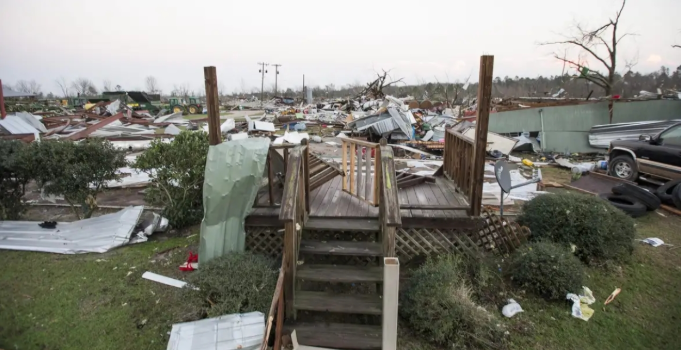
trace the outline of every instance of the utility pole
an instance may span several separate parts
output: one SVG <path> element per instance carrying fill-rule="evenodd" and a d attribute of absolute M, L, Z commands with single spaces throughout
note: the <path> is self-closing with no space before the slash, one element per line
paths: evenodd
<path fill-rule="evenodd" d="M 305 100 L 305 95 L 306 97 L 305 90 L 305 76 L 303 73 L 303 86 L 302 90 L 303 96 L 303 100 Z"/>
<path fill-rule="evenodd" d="M 265 67 L 270 65 L 267 63 L 263 63 L 259 62 L 258 65 L 261 65 L 261 69 L 259 71 L 261 74 L 261 94 L 260 96 L 261 106 L 263 105 L 263 101 L 264 83 L 264 74 L 267 73 L 267 70 L 265 70 Z"/>
<path fill-rule="evenodd" d="M 283 66 L 280 64 L 273 64 L 271 65 L 275 67 L 275 89 L 274 94 L 276 97 L 278 89 L 277 88 L 277 83 L 278 73 L 279 75 L 278 67 Z"/>

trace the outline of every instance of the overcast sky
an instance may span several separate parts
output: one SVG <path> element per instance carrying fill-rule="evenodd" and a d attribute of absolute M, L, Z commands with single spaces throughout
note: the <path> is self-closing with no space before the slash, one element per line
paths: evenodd
<path fill-rule="evenodd" d="M 317 1 L 299 0 L 219 1 L 197 0 L 134 1 L 128 0 L 0 0 L 0 79 L 11 85 L 21 79 L 38 81 L 46 92 L 60 92 L 54 80 L 62 76 L 70 81 L 79 77 L 90 78 L 100 90 L 105 78 L 127 90 L 144 89 L 144 77 L 151 75 L 157 78 L 164 92 L 172 90 L 174 85 L 189 84 L 194 91 L 203 90 L 203 66 L 217 66 L 218 80 L 228 93 L 261 86 L 257 62 L 280 63 L 279 88 L 299 87 L 304 73 L 307 85 L 366 83 L 374 72 L 389 68 L 394 78 L 404 78 L 407 83 L 438 80 L 454 82 L 470 75 L 477 81 L 479 55 L 495 54 L 494 76 L 535 76 L 560 74 L 561 66 L 551 55 L 557 48 L 539 46 L 538 42 L 556 40 L 576 22 L 592 26 L 601 25 L 619 9 L 620 0 L 515 0 L 439 1 L 371 0 Z M 621 19 L 621 32 L 633 32 L 639 36 L 624 39 L 618 48 L 620 61 L 639 55 L 637 71 L 650 72 L 664 65 L 674 69 L 681 64 L 681 49 L 672 49 L 671 44 L 681 44 L 681 0 L 629 0 Z M 266 90 L 274 83 L 273 66 L 265 77 Z"/>

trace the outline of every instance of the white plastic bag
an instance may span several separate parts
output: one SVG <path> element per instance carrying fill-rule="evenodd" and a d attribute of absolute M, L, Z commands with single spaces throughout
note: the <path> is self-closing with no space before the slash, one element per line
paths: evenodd
<path fill-rule="evenodd" d="M 502 310 L 502 314 L 506 317 L 510 318 L 514 316 L 514 315 L 518 313 L 523 312 L 523 310 L 519 304 L 513 299 L 508 299 L 508 304 L 503 307 Z"/>

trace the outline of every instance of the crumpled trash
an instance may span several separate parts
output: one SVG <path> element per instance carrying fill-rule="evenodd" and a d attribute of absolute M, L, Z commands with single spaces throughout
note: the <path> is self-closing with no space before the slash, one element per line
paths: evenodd
<path fill-rule="evenodd" d="M 502 314 L 506 317 L 510 318 L 514 316 L 514 315 L 518 313 L 523 312 L 523 310 L 519 304 L 513 299 L 508 299 L 508 304 L 503 307 L 502 310 Z"/>
<path fill-rule="evenodd" d="M 639 241 L 649 244 L 654 247 L 657 247 L 665 244 L 664 241 L 658 238 L 647 238 Z"/>
<path fill-rule="evenodd" d="M 572 293 L 568 293 L 565 299 L 573 301 L 572 310 L 572 316 L 587 321 L 593 316 L 594 312 L 588 305 L 595 303 L 595 298 L 591 290 L 587 287 L 583 286 L 583 290 L 581 295 L 577 295 Z"/>

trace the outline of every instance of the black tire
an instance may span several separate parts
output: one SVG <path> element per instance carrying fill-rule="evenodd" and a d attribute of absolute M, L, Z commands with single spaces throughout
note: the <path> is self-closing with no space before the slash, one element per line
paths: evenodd
<path fill-rule="evenodd" d="M 661 200 L 663 202 L 667 204 L 673 204 L 672 195 L 675 189 L 680 182 L 681 184 L 681 179 L 676 179 L 678 180 L 668 181 L 663 185 L 658 188 L 655 193 Z"/>
<path fill-rule="evenodd" d="M 199 106 L 194 105 L 190 105 L 187 107 L 188 113 L 189 114 L 199 114 L 201 112 L 198 107 Z"/>
<path fill-rule="evenodd" d="M 627 155 L 623 155 L 617 157 L 610 161 L 608 165 L 608 172 L 611 176 L 630 181 L 635 181 L 638 177 L 638 170 L 637 165 L 633 158 Z M 627 173 L 627 169 L 629 170 Z"/>
<path fill-rule="evenodd" d="M 611 193 L 606 193 L 598 195 L 600 198 L 607 201 L 615 207 L 621 210 L 630 216 L 634 218 L 644 216 L 647 212 L 647 207 L 636 199 L 632 197 L 628 196 Z"/>
<path fill-rule="evenodd" d="M 638 201 L 646 206 L 648 211 L 656 210 L 661 206 L 661 200 L 655 194 L 648 190 L 638 186 L 626 183 L 622 183 L 612 188 L 612 192 L 616 194 L 635 198 Z"/>
<path fill-rule="evenodd" d="M 675 207 L 679 209 L 681 209 L 681 185 L 677 185 L 674 190 L 672 196 L 672 201 Z"/>

